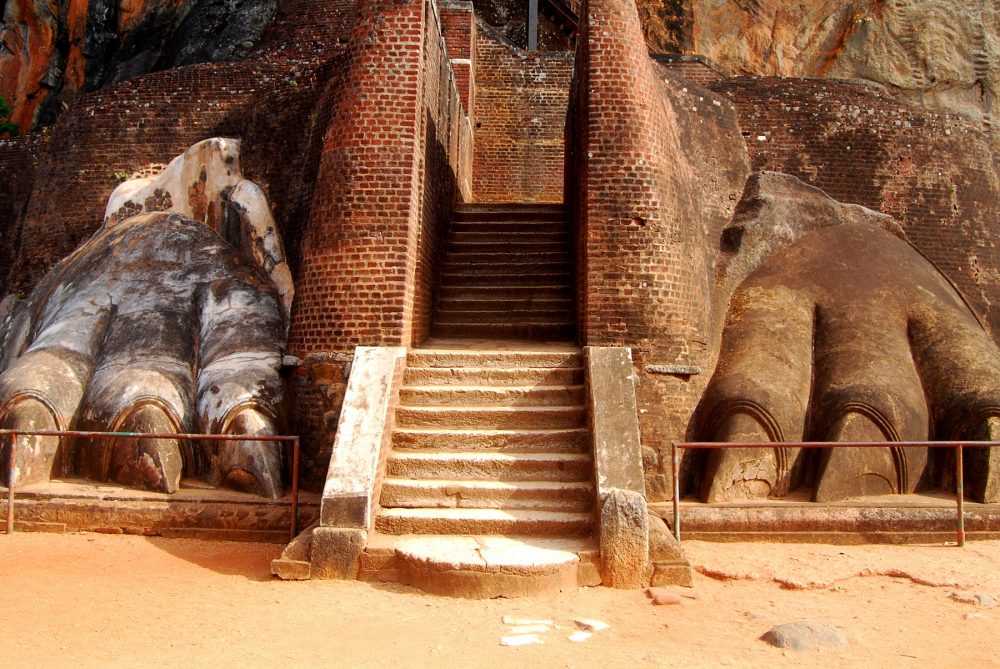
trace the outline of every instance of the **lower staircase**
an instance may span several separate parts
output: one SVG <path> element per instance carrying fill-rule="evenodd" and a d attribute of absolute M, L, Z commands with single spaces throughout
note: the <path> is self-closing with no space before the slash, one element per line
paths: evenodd
<path fill-rule="evenodd" d="M 361 579 L 402 581 L 436 593 L 470 597 L 519 596 L 601 583 L 597 551 L 593 538 L 594 474 L 582 353 L 570 340 L 574 332 L 568 238 L 560 207 L 484 206 L 460 209 L 454 223 L 429 343 L 409 352 L 375 524 L 361 566 Z"/>

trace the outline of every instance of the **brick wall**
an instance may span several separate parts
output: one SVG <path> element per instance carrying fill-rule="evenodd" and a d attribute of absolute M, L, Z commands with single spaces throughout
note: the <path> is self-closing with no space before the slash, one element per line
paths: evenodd
<path fill-rule="evenodd" d="M 5 286 L 11 282 L 10 275 L 15 268 L 18 246 L 21 234 L 21 222 L 31 192 L 40 153 L 43 149 L 47 135 L 35 134 L 0 141 L 0 204 L 0 267 L 4 268 L 0 273 L 0 280 L 4 281 Z"/>
<path fill-rule="evenodd" d="M 468 195 L 472 134 L 451 66 L 436 3 L 422 0 L 387 0 L 362 4 L 344 59 L 344 71 L 330 95 L 331 119 L 322 146 L 308 226 L 304 234 L 289 348 L 306 359 L 295 381 L 299 432 L 321 463 L 328 459 L 353 350 L 356 345 L 406 345 L 419 342 L 428 332 L 436 266 L 456 192 Z"/>
<path fill-rule="evenodd" d="M 841 201 L 858 204 L 895 216 L 903 225 L 911 241 L 955 283 L 997 337 L 1000 332 L 1000 252 L 995 241 L 1000 230 L 1000 184 L 996 183 L 997 166 L 990 143 L 978 124 L 959 115 L 933 112 L 901 104 L 880 88 L 856 83 L 823 79 L 785 79 L 740 77 L 717 82 L 711 86 L 735 104 L 754 169 L 790 173 Z"/>
<path fill-rule="evenodd" d="M 572 53 L 549 51 L 526 52 L 508 42 L 485 23 L 477 24 L 475 64 L 475 113 L 476 140 L 473 173 L 473 191 L 476 202 L 561 202 L 563 194 L 563 158 L 565 122 L 573 60 Z"/>
<path fill-rule="evenodd" d="M 750 169 L 741 140 L 735 112 L 717 95 L 671 73 L 649 60 L 634 4 L 625 0 L 589 0 L 581 18 L 571 116 L 566 195 L 576 227 L 580 332 L 585 345 L 630 346 L 636 367 L 637 390 L 648 495 L 653 501 L 669 497 L 669 443 L 683 435 L 707 379 L 702 376 L 681 377 L 654 373 L 647 365 L 682 364 L 710 368 L 712 355 L 708 325 L 713 242 L 732 212 Z"/>

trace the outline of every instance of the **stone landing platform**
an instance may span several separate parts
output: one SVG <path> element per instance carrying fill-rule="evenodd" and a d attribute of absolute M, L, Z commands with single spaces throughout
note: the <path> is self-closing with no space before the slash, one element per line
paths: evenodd
<path fill-rule="evenodd" d="M 956 538 L 957 506 L 954 496 L 946 493 L 875 496 L 821 504 L 793 496 L 780 500 L 710 504 L 685 500 L 680 503 L 681 539 L 726 542 L 744 542 L 748 541 L 814 543 L 849 545 L 872 543 L 910 544 L 955 542 Z M 1000 504 L 982 504 L 966 501 L 964 518 L 967 541 L 1000 539 Z M 650 503 L 650 511 L 672 526 L 672 503 Z"/>
<path fill-rule="evenodd" d="M 131 489 L 109 484 L 69 479 L 15 487 L 15 531 L 71 532 L 75 531 L 220 540 L 288 543 L 291 517 L 291 496 L 273 500 L 239 492 L 207 488 L 196 481 L 184 481 L 178 493 L 166 494 Z M 316 521 L 319 515 L 319 494 L 299 492 L 298 530 L 304 529 Z M 6 518 L 7 490 L 0 486 L 0 517 Z"/>

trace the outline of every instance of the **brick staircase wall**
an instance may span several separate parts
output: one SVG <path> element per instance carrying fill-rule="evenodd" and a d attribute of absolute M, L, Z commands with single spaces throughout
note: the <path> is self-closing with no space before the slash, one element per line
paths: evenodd
<path fill-rule="evenodd" d="M 570 52 L 547 51 L 527 52 L 511 44 L 485 23 L 477 24 L 475 61 L 476 137 L 473 172 L 473 191 L 476 202 L 501 202 L 544 203 L 561 202 L 563 195 L 563 155 L 566 112 L 574 58 Z"/>

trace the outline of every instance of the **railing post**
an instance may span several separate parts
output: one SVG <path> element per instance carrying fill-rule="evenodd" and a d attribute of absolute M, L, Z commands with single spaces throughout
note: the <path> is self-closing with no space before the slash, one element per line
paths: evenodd
<path fill-rule="evenodd" d="M 8 536 L 13 534 L 14 530 L 14 487 L 16 467 L 16 444 L 17 434 L 13 432 L 10 436 L 10 448 L 8 464 L 8 491 L 7 508 L 6 531 Z"/>
<path fill-rule="evenodd" d="M 957 512 L 958 516 L 957 521 L 957 545 L 962 548 L 965 544 L 964 498 L 964 477 L 963 454 L 963 445 L 959 443 L 956 447 L 956 490 Z"/>
<path fill-rule="evenodd" d="M 672 478 L 673 492 L 672 496 L 673 500 L 673 518 L 674 536 L 679 545 L 681 539 L 679 501 L 679 460 L 677 444 L 672 442 Z"/>
<path fill-rule="evenodd" d="M 299 479 L 300 443 L 299 438 L 296 436 L 293 441 L 292 487 L 292 505 L 291 514 L 290 541 L 294 540 L 297 533 L 297 515 L 298 511 Z"/>

